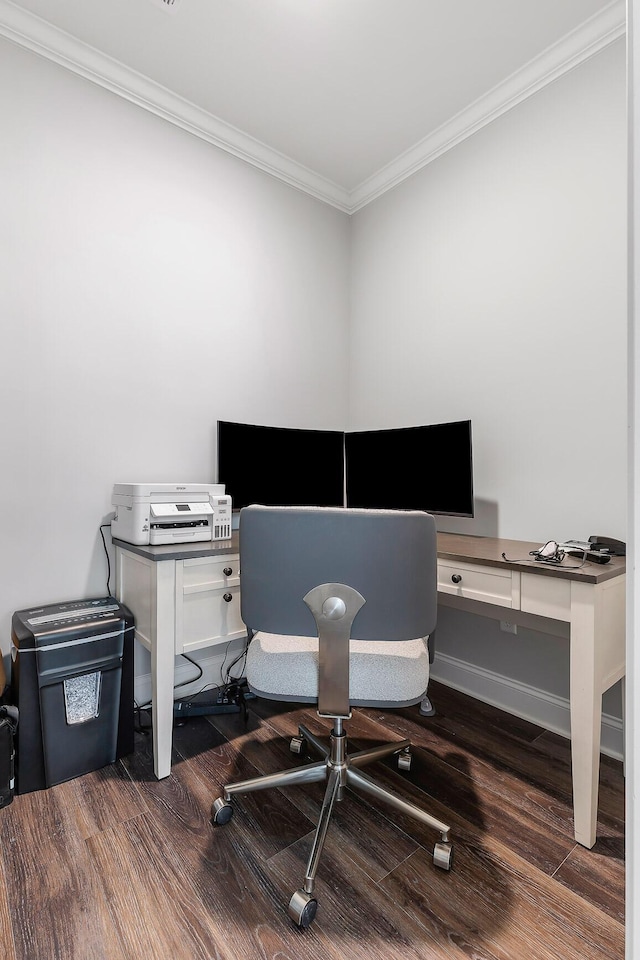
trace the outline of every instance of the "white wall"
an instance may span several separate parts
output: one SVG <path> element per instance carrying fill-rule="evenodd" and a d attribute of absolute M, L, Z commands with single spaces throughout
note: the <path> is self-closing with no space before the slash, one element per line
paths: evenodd
<path fill-rule="evenodd" d="M 476 520 L 440 520 L 440 529 L 537 541 L 603 534 L 626 539 L 626 142 L 625 49 L 622 39 L 475 134 L 353 217 L 350 400 L 351 429 L 473 419 Z M 566 642 L 521 630 L 516 638 L 501 633 L 494 622 L 446 611 L 439 617 L 438 650 L 458 664 L 476 664 L 560 696 L 568 694 Z M 620 717 L 619 688 L 605 697 L 605 708 Z M 381 465 L 389 484 L 393 484 L 393 465 Z"/>
<path fill-rule="evenodd" d="M 0 99 L 2 210 L 0 220 L 0 292 L 3 358 L 0 391 L 2 546 L 0 553 L 0 643 L 5 654 L 9 647 L 11 612 L 32 604 L 106 594 L 106 564 L 97 527 L 110 512 L 112 483 L 127 480 L 191 480 L 205 482 L 215 480 L 215 428 L 217 418 L 340 429 L 346 418 L 346 352 L 349 218 L 96 86 L 5 41 L 0 41 L 0 87 L 12 93 Z"/>
<path fill-rule="evenodd" d="M 476 495 L 490 513 L 490 528 L 478 530 L 478 523 L 460 523 L 459 530 L 534 540 L 587 536 L 597 532 L 625 538 L 626 353 L 625 274 L 626 239 L 626 142 L 624 42 L 620 41 L 437 159 L 403 184 L 357 213 L 353 219 L 350 428 L 397 426 L 469 418 L 473 421 Z M 479 521 L 489 524 L 481 505 Z"/>

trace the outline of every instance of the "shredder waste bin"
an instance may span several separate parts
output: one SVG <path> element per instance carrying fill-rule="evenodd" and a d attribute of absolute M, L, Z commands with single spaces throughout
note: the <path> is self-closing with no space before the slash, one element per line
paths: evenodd
<path fill-rule="evenodd" d="M 14 612 L 12 620 L 12 644 L 11 701 L 18 708 L 20 720 L 16 740 L 16 793 L 21 794 L 48 787 L 100 768 L 133 751 L 134 702 L 133 687 L 133 655 L 134 621 L 131 612 L 114 598 L 108 597 L 41 606 Z"/>

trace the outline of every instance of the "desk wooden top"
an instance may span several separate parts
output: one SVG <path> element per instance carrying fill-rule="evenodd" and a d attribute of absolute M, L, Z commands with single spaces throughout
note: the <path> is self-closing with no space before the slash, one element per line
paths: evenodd
<path fill-rule="evenodd" d="M 524 541 L 446 533 L 437 533 L 438 555 L 440 559 L 499 567 L 534 573 L 538 575 L 596 583 L 603 582 L 625 573 L 626 561 L 624 557 L 613 557 L 609 563 L 602 565 L 587 561 L 584 565 L 578 568 L 579 559 L 567 556 L 561 565 L 553 565 L 542 563 L 529 556 L 529 551 L 539 548 L 542 544 Z M 153 561 L 188 559 L 202 557 L 214 558 L 239 552 L 238 532 L 234 530 L 231 540 L 159 545 L 136 545 L 117 539 L 113 540 L 114 545 Z M 502 558 L 503 551 L 507 559 Z"/>
<path fill-rule="evenodd" d="M 528 555 L 531 550 L 539 549 L 542 544 L 523 541 L 445 533 L 437 533 L 438 558 L 461 562 L 477 563 L 488 566 L 501 567 L 539 575 L 591 583 L 600 583 L 624 574 L 626 570 L 626 557 L 613 557 L 608 564 L 599 564 L 588 561 L 579 567 L 580 559 L 576 557 L 566 556 L 563 562 L 558 565 L 543 563 Z M 502 559 L 503 552 L 507 559 Z"/>

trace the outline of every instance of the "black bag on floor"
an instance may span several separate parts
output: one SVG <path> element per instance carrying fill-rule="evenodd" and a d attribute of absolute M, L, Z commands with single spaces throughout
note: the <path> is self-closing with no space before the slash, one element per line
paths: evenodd
<path fill-rule="evenodd" d="M 14 770 L 15 748 L 15 737 L 18 724 L 18 710 L 15 706 L 3 705 L 0 708 L 0 808 L 7 806 L 13 800 L 14 792 Z"/>

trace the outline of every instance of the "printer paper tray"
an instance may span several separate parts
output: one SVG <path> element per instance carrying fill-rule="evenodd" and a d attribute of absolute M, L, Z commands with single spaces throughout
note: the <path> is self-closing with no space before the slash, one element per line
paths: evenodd
<path fill-rule="evenodd" d="M 186 542 L 204 542 L 212 540 L 211 527 L 200 527 L 202 528 L 179 529 L 171 528 L 167 530 L 155 529 L 150 530 L 149 541 L 150 545 L 166 544 Z"/>

